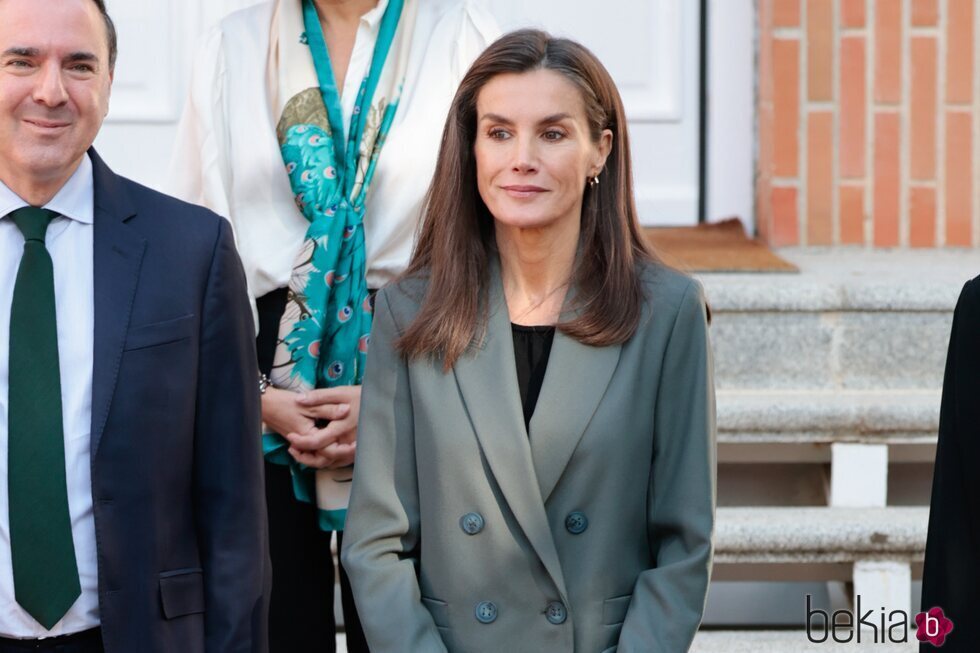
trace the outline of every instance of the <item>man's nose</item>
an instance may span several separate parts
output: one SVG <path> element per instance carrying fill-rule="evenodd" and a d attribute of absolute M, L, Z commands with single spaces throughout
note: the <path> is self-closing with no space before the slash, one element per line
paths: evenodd
<path fill-rule="evenodd" d="M 52 107 L 60 106 L 69 100 L 65 86 L 61 66 L 53 63 L 46 63 L 42 66 L 33 95 L 34 100 L 40 104 Z"/>

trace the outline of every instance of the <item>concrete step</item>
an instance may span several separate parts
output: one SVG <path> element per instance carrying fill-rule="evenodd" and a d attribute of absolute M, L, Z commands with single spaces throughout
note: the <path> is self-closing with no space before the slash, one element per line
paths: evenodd
<path fill-rule="evenodd" d="M 934 443 L 938 427 L 941 392 L 937 390 L 864 391 L 764 390 L 719 390 L 717 394 L 717 419 L 720 443 L 824 443 L 843 442 L 877 444 L 909 444 Z"/>
<path fill-rule="evenodd" d="M 805 631 L 701 631 L 697 635 L 689 653 L 833 653 L 860 650 L 865 650 L 883 653 L 915 653 L 919 649 L 912 633 L 908 638 L 915 643 L 899 644 L 872 643 L 862 634 L 862 643 L 840 644 L 829 640 L 821 644 L 815 644 L 808 641 Z M 337 653 L 347 653 L 346 637 L 342 634 L 337 634 Z M 813 632 L 814 637 L 823 636 Z"/>
<path fill-rule="evenodd" d="M 920 563 L 924 555 L 928 522 L 928 508 L 908 507 L 861 508 L 813 507 L 772 508 L 731 507 L 717 509 L 715 540 L 715 564 L 851 563 L 858 561 L 894 560 Z"/>
<path fill-rule="evenodd" d="M 879 643 L 874 643 L 866 633 L 862 633 L 862 642 L 836 643 L 830 637 L 825 643 L 811 643 L 804 630 L 768 631 L 738 630 L 740 631 L 702 631 L 698 633 L 691 649 L 691 653 L 812 653 L 859 651 L 867 650 L 882 653 L 913 653 L 918 651 L 919 647 L 913 633 L 909 633 L 909 643 L 883 643 L 879 634 Z M 817 639 L 823 637 L 822 633 L 812 632 L 812 636 Z M 838 637 L 842 640 L 846 637 L 845 633 L 839 633 Z"/>
<path fill-rule="evenodd" d="M 940 389 L 953 308 L 964 283 L 980 272 L 980 252 L 868 252 L 856 250 L 806 251 L 787 250 L 779 252 L 801 268 L 800 274 L 700 274 L 713 315 L 712 337 L 715 353 L 717 387 L 721 390 L 933 390 Z"/>

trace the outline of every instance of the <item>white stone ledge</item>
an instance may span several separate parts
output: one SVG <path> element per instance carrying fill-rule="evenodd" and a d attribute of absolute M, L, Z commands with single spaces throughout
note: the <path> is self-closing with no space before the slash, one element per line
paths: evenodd
<path fill-rule="evenodd" d="M 715 562 L 720 564 L 743 563 L 813 563 L 887 559 L 917 562 L 923 558 L 928 524 L 928 508 L 889 507 L 883 508 L 834 508 L 824 507 L 752 508 L 735 507 L 717 509 L 715 540 Z"/>
<path fill-rule="evenodd" d="M 884 643 L 873 643 L 866 633 L 862 633 L 862 643 L 839 644 L 831 640 L 820 644 L 809 642 L 804 630 L 776 631 L 702 631 L 697 634 L 690 653 L 831 653 L 867 650 L 879 653 L 915 653 L 920 649 L 913 633 L 909 634 L 909 643 L 902 644 Z"/>
<path fill-rule="evenodd" d="M 697 275 L 704 285 L 709 302 L 715 312 L 775 311 L 780 312 L 876 311 L 951 312 L 964 283 L 980 273 L 980 252 L 975 250 L 959 251 L 933 251 L 872 252 L 856 249 L 801 250 L 787 249 L 778 252 L 801 269 L 799 274 L 771 273 L 714 274 L 710 273 Z"/>
<path fill-rule="evenodd" d="M 758 443 L 762 442 L 807 443 L 856 442 L 861 443 L 934 443 L 938 431 L 941 390 L 907 391 L 752 391 L 720 390 L 717 394 L 717 420 L 720 443 Z"/>

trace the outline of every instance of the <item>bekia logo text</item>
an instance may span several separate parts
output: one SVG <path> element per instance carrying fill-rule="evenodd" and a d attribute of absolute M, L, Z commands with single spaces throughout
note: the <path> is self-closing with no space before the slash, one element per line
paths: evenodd
<path fill-rule="evenodd" d="M 953 627 L 953 622 L 944 615 L 942 608 L 936 607 L 916 615 L 913 622 L 904 610 L 886 612 L 885 608 L 862 610 L 862 596 L 856 595 L 855 612 L 848 610 L 837 610 L 830 614 L 826 611 L 812 608 L 812 595 L 806 594 L 806 632 L 808 640 L 813 643 L 823 643 L 832 638 L 834 642 L 843 643 L 866 641 L 872 643 L 907 643 L 910 622 L 916 626 L 916 639 L 921 642 L 927 642 L 936 647 L 942 646 Z"/>

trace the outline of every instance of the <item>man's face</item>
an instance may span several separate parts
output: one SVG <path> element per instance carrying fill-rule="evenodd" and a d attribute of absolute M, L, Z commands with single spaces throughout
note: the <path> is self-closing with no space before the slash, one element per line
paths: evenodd
<path fill-rule="evenodd" d="M 72 174 L 97 135 L 107 111 L 112 81 L 105 24 L 92 0 L 0 0 L 0 178 L 9 184 L 17 179 L 33 184 L 64 182 Z"/>

